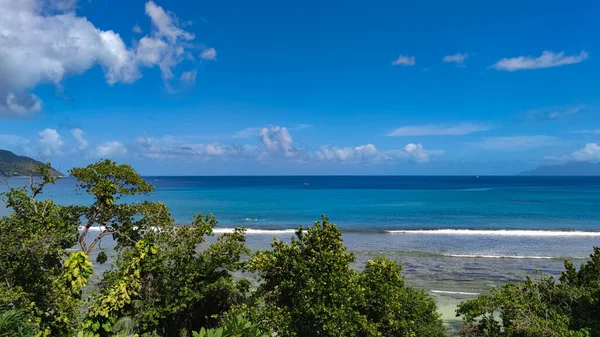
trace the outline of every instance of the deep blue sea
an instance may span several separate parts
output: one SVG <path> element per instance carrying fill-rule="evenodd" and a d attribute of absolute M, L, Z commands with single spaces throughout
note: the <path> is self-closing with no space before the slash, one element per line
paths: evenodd
<path fill-rule="evenodd" d="M 237 226 L 248 227 L 247 243 L 253 249 L 268 248 L 274 235 L 288 240 L 298 226 L 311 224 L 325 214 L 333 222 L 341 226 L 346 244 L 357 256 L 356 268 L 361 268 L 365 261 L 378 254 L 383 254 L 403 262 L 407 281 L 430 291 L 439 299 L 446 318 L 451 319 L 453 309 L 458 301 L 487 291 L 490 286 L 523 279 L 525 275 L 535 273 L 537 269 L 555 275 L 561 273 L 564 258 L 572 259 L 577 264 L 583 262 L 595 245 L 600 246 L 600 177 L 440 176 L 248 176 L 241 177 L 224 176 L 220 177 L 145 177 L 157 190 L 149 199 L 162 201 L 168 206 L 179 223 L 186 223 L 197 213 L 214 214 L 219 221 L 219 233 Z M 74 189 L 74 180 L 65 177 L 44 193 L 63 203 L 86 203 L 92 200 Z M 14 178 L 8 182 L 13 186 L 23 185 L 27 180 Z M 8 213 L 4 208 L 0 208 L 0 215 Z"/>

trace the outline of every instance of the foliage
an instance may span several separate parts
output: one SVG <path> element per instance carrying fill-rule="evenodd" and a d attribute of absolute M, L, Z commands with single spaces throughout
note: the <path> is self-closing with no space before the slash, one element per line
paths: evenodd
<path fill-rule="evenodd" d="M 368 321 L 376 324 L 378 331 L 384 336 L 445 336 L 446 332 L 438 313 L 435 301 L 422 290 L 418 290 L 404 285 L 404 281 L 401 275 L 401 266 L 394 261 L 382 257 L 378 257 L 373 260 L 367 262 L 365 269 L 361 274 L 359 283 L 365 291 L 365 302 L 360 311 L 366 314 Z"/>
<path fill-rule="evenodd" d="M 595 337 L 600 336 L 600 262 L 600 248 L 595 247 L 590 259 L 577 271 L 570 261 L 565 261 L 565 270 L 557 282 L 553 277 L 542 275 L 537 280 L 529 276 L 524 282 L 516 284 L 506 284 L 499 288 L 493 289 L 490 295 L 482 295 L 475 299 L 461 303 L 456 313 L 463 317 L 465 325 L 462 332 L 462 336 L 520 336 L 567 336 L 576 337 L 591 336 Z"/>
<path fill-rule="evenodd" d="M 212 230 L 216 223 L 215 217 L 198 215 L 191 224 L 182 226 L 163 226 L 162 231 L 149 233 L 133 248 L 123 248 L 117 263 L 117 268 L 106 274 L 99 294 L 94 299 L 87 322 L 86 327 L 98 332 L 102 335 L 112 331 L 114 323 L 121 317 L 131 317 L 136 323 L 138 332 L 156 331 L 163 336 L 178 336 L 181 331 L 191 331 L 206 327 L 216 326 L 224 313 L 233 305 L 242 301 L 250 284 L 245 280 L 234 281 L 232 271 L 240 269 L 240 258 L 247 253 L 245 238 L 241 230 L 222 235 L 213 243 L 206 245 L 206 237 L 212 235 Z M 203 250 L 197 248 L 204 244 Z"/>
<path fill-rule="evenodd" d="M 38 201 L 37 197 L 41 194 L 45 186 L 54 182 L 57 178 L 53 175 L 49 165 L 40 167 L 39 178 L 32 178 L 28 188 L 12 188 L 3 195 L 7 207 L 12 210 L 11 214 L 0 219 L 0 262 L 0 273 L 3 279 L 0 283 L 0 308 L 15 309 L 27 314 L 37 332 L 42 335 L 66 336 L 73 330 L 80 304 L 79 298 L 82 285 L 86 284 L 91 271 L 91 265 L 85 262 L 87 258 L 86 254 L 74 256 L 65 262 L 67 255 L 66 249 L 73 246 L 77 241 L 78 211 L 76 207 L 57 205 L 51 200 Z"/>
<path fill-rule="evenodd" d="M 236 316 L 225 318 L 223 322 L 223 326 L 218 328 L 208 329 L 203 328 L 198 332 L 194 331 L 191 337 L 268 337 L 268 335 L 262 333 L 256 326 L 256 325 L 249 321 L 242 315 L 236 315 Z"/>
<path fill-rule="evenodd" d="M 14 310 L 8 310 L 0 312 L 0 337 L 34 337 L 34 331 L 33 326 L 29 323 L 26 315 L 21 312 Z"/>
<path fill-rule="evenodd" d="M 236 311 L 248 311 L 252 317 L 261 327 L 275 331 L 281 336 L 417 336 L 444 336 L 445 334 L 435 310 L 435 303 L 423 293 L 415 291 L 405 286 L 400 273 L 401 268 L 396 263 L 381 257 L 369 263 L 365 271 L 360 273 L 350 268 L 350 262 L 354 261 L 354 255 L 348 252 L 342 241 L 341 231 L 323 216 L 322 222 L 317 222 L 314 227 L 300 228 L 289 245 L 275 239 L 271 251 L 260 251 L 250 260 L 249 269 L 257 273 L 262 281 L 254 295 L 254 307 L 242 306 Z"/>
<path fill-rule="evenodd" d="M 110 235 L 118 240 L 119 245 L 132 246 L 140 239 L 140 233 L 155 230 L 157 226 L 171 221 L 169 211 L 163 203 L 155 203 L 147 201 L 126 203 L 121 201 L 125 197 L 133 197 L 139 195 L 148 195 L 154 191 L 154 187 L 146 182 L 135 171 L 130 165 L 123 164 L 119 165 L 110 160 L 104 160 L 82 168 L 74 168 L 69 173 L 78 180 L 77 189 L 85 191 L 94 197 L 93 203 L 88 206 L 80 206 L 78 210 L 85 221 L 78 239 L 82 252 L 89 253 L 104 236 Z M 88 237 L 91 228 L 99 228 L 99 233 L 89 242 Z"/>

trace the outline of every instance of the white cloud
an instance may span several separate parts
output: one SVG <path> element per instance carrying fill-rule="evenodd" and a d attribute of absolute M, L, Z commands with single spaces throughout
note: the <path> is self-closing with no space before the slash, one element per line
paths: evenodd
<path fill-rule="evenodd" d="M 275 126 L 275 127 L 261 129 L 259 136 L 261 141 L 263 145 L 270 153 L 277 154 L 282 154 L 287 157 L 294 156 L 296 149 L 292 145 L 292 137 L 286 127 Z"/>
<path fill-rule="evenodd" d="M 583 51 L 581 53 L 573 55 L 565 55 L 565 52 L 555 53 L 551 51 L 543 51 L 542 55 L 538 57 L 526 56 L 521 56 L 513 58 L 505 58 L 500 60 L 492 66 L 494 68 L 498 70 L 511 71 L 511 72 L 519 70 L 547 68 L 580 63 L 586 60 L 589 56 L 587 52 Z"/>
<path fill-rule="evenodd" d="M 398 66 L 396 65 L 407 66 L 411 66 L 415 65 L 415 56 L 401 55 L 391 63 L 393 64 L 391 65 Z"/>
<path fill-rule="evenodd" d="M 451 55 L 447 55 L 443 58 L 443 62 L 446 63 L 456 63 L 458 67 L 459 66 L 463 65 L 465 60 L 468 58 L 469 54 L 467 53 L 459 53 Z"/>
<path fill-rule="evenodd" d="M 85 150 L 88 146 L 88 142 L 83 136 L 84 133 L 82 129 L 78 128 L 74 128 L 70 130 L 73 137 L 76 141 L 78 145 L 78 149 L 81 150 Z"/>
<path fill-rule="evenodd" d="M 323 146 L 320 151 L 315 152 L 315 156 L 322 161 L 354 162 L 363 162 L 375 159 L 381 155 L 373 144 L 367 144 L 352 148 L 350 147 L 343 147 L 343 148 Z"/>
<path fill-rule="evenodd" d="M 133 32 L 137 34 L 141 34 L 142 32 L 142 31 L 141 27 L 137 24 L 133 26 L 132 31 Z"/>
<path fill-rule="evenodd" d="M 389 133 L 388 136 L 431 136 L 454 135 L 464 135 L 489 130 L 493 128 L 489 125 L 469 123 L 464 123 L 450 126 L 446 125 L 426 125 L 406 126 L 398 128 Z"/>
<path fill-rule="evenodd" d="M 110 158 L 119 157 L 124 155 L 128 152 L 124 145 L 117 141 L 111 141 L 100 144 L 96 147 L 94 155 L 101 158 Z"/>
<path fill-rule="evenodd" d="M 408 154 L 410 158 L 416 162 L 420 163 L 424 163 L 429 162 L 429 154 L 428 152 L 424 150 L 423 146 L 419 142 L 419 144 L 410 143 L 405 146 L 403 150 Z"/>
<path fill-rule="evenodd" d="M 400 159 L 407 159 L 419 163 L 424 163 L 429 162 L 430 156 L 437 155 L 441 155 L 445 152 L 441 150 L 425 150 L 422 144 L 417 144 L 409 143 L 401 150 L 396 150 L 380 151 L 372 144 L 368 144 L 352 148 L 350 147 L 333 147 L 323 146 L 320 151 L 315 151 L 314 156 L 321 161 L 332 161 L 344 163 L 371 163 L 394 162 Z"/>
<path fill-rule="evenodd" d="M 64 143 L 59 133 L 54 129 L 47 128 L 39 133 L 40 139 L 39 144 L 42 155 L 47 156 L 62 155 L 62 147 Z"/>
<path fill-rule="evenodd" d="M 189 83 L 195 83 L 196 81 L 197 71 L 195 70 L 191 71 L 184 72 L 181 74 L 180 79 L 182 82 Z"/>
<path fill-rule="evenodd" d="M 600 146 L 596 143 L 588 143 L 582 149 L 575 151 L 569 155 L 568 159 L 572 161 L 582 161 L 593 162 L 595 163 L 600 162 Z"/>
<path fill-rule="evenodd" d="M 151 1 L 146 3 L 146 13 L 150 18 L 153 25 L 150 34 L 137 41 L 129 48 L 118 34 L 111 30 L 100 30 L 84 17 L 77 16 L 74 10 L 76 2 L 67 0 L 51 1 L 53 11 L 46 11 L 45 0 L 30 0 L 24 1 L 0 0 L 0 56 L 0 116 L 23 117 L 42 108 L 42 102 L 34 95 L 29 92 L 41 83 L 50 83 L 60 86 L 65 77 L 80 74 L 97 65 L 101 66 L 108 84 L 123 83 L 132 83 L 141 77 L 141 68 L 158 66 L 165 81 L 173 77 L 172 68 L 184 59 L 192 56 L 185 50 L 194 36 L 181 28 L 174 14 L 168 13 Z"/>
<path fill-rule="evenodd" d="M 533 136 L 517 136 L 493 137 L 485 138 L 478 142 L 471 144 L 477 147 L 490 150 L 511 151 L 529 150 L 533 148 L 557 146 L 564 145 L 559 138 L 553 136 L 539 135 L 535 135 Z"/>
<path fill-rule="evenodd" d="M 200 54 L 200 58 L 204 60 L 216 60 L 217 54 L 216 50 L 213 48 L 207 48 Z"/>

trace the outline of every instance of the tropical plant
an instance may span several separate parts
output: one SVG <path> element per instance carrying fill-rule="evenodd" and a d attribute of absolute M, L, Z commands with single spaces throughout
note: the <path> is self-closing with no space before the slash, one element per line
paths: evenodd
<path fill-rule="evenodd" d="M 114 269 L 106 273 L 97 295 L 93 296 L 88 316 L 84 323 L 84 327 L 104 336 L 114 332 L 114 326 L 121 317 L 129 317 L 135 322 L 136 330 L 140 333 L 155 331 L 164 337 L 177 336 L 183 331 L 197 330 L 203 327 L 213 327 L 217 325 L 226 311 L 234 304 L 242 302 L 249 287 L 249 282 L 244 279 L 235 280 L 232 272 L 241 268 L 241 257 L 247 253 L 243 231 L 239 230 L 219 236 L 214 242 L 207 244 L 207 237 L 211 236 L 216 222 L 215 217 L 198 215 L 191 224 L 178 226 L 162 223 L 160 231 L 151 231 L 141 234 L 142 239 L 138 241 L 135 247 L 122 247 Z"/>
<path fill-rule="evenodd" d="M 463 317 L 464 325 L 461 336 L 504 336 L 508 337 L 535 336 L 565 336 L 576 337 L 589 336 L 596 337 L 600 335 L 600 248 L 595 247 L 589 259 L 578 271 L 570 261 L 565 261 L 565 270 L 557 281 L 552 276 L 540 275 L 536 278 L 529 276 L 524 282 L 515 284 L 510 283 L 497 288 L 493 288 L 490 295 L 482 295 L 474 299 L 461 303 L 456 314 Z"/>
<path fill-rule="evenodd" d="M 434 301 L 423 293 L 406 287 L 400 274 L 401 268 L 394 262 L 381 257 L 369 262 L 364 272 L 360 273 L 349 266 L 356 259 L 344 246 L 340 229 L 323 216 L 322 222 L 316 222 L 313 227 L 300 228 L 289 244 L 275 239 L 271 250 L 260 251 L 250 259 L 249 270 L 257 273 L 261 282 L 253 296 L 254 303 L 236 308 L 237 312 L 248 312 L 252 320 L 265 330 L 276 332 L 278 336 L 296 336 L 300 337 L 325 336 L 446 336 L 437 312 Z"/>
<path fill-rule="evenodd" d="M 34 329 L 32 325 L 28 320 L 28 316 L 16 310 L 7 310 L 0 312 L 0 337 L 34 337 Z"/>
<path fill-rule="evenodd" d="M 223 322 L 222 327 L 209 329 L 202 328 L 199 332 L 194 331 L 191 337 L 270 337 L 266 334 L 263 334 L 253 323 L 249 321 L 242 315 L 237 315 L 235 316 L 225 318 Z"/>
<path fill-rule="evenodd" d="M 31 179 L 28 187 L 12 188 L 3 195 L 6 205 L 11 211 L 10 215 L 0 218 L 0 230 L 3 234 L 0 238 L 0 273 L 2 277 L 0 284 L 0 308 L 10 308 L 26 313 L 36 332 L 41 335 L 69 336 L 74 330 L 79 313 L 81 289 L 86 285 L 91 274 L 91 266 L 85 254 L 73 254 L 69 259 L 66 249 L 76 244 L 79 212 L 76 207 L 59 205 L 50 200 L 38 200 L 43 190 L 47 185 L 55 182 L 57 178 L 53 175 L 49 165 L 40 167 L 39 177 Z"/>

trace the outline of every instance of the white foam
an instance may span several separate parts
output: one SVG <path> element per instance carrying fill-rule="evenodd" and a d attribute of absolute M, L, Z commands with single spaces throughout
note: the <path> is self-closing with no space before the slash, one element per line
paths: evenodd
<path fill-rule="evenodd" d="M 437 230 L 388 230 L 387 233 L 392 234 L 413 234 L 436 235 L 452 235 L 457 236 L 468 235 L 491 236 L 523 236 L 552 237 L 600 237 L 600 232 L 584 231 L 557 231 L 535 230 L 481 230 L 459 229 L 439 229 Z"/>
<path fill-rule="evenodd" d="M 479 255 L 459 254 L 448 254 L 444 256 L 462 258 L 480 258 L 501 259 L 554 259 L 554 257 L 540 256 L 522 256 L 514 255 L 516 256 L 506 255 Z"/>
<path fill-rule="evenodd" d="M 476 296 L 480 295 L 479 293 L 469 292 L 450 291 L 436 290 L 429 290 L 433 293 L 443 294 L 458 295 L 463 295 Z"/>
<path fill-rule="evenodd" d="M 258 229 L 246 228 L 246 235 L 266 235 L 289 234 L 295 234 L 297 229 L 283 229 L 279 230 L 275 229 Z M 213 231 L 215 234 L 228 233 L 234 233 L 235 228 L 220 227 L 222 228 L 214 228 Z M 91 226 L 88 231 L 91 232 L 101 232 L 107 229 L 103 226 Z M 84 227 L 79 225 L 79 231 L 83 231 Z"/>
<path fill-rule="evenodd" d="M 294 234 L 296 231 L 296 229 L 283 229 L 279 230 L 275 229 L 257 229 L 247 228 L 246 230 L 246 234 L 249 235 L 267 235 L 290 234 Z M 218 234 L 223 233 L 230 233 L 234 232 L 235 228 L 214 228 L 213 232 Z"/>

